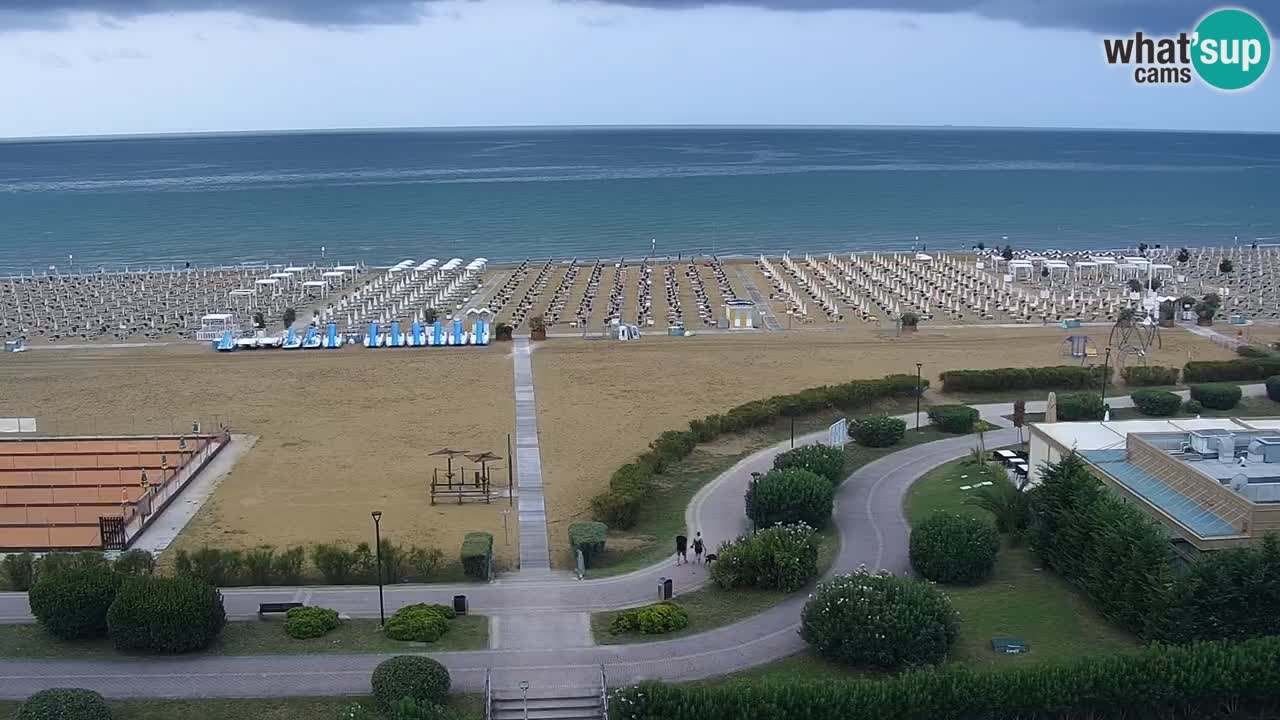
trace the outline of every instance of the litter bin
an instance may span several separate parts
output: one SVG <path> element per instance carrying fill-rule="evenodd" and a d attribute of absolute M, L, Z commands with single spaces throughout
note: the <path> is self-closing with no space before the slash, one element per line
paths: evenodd
<path fill-rule="evenodd" d="M 453 598 L 453 609 L 457 615 L 467 615 L 467 599 L 465 595 L 455 595 Z"/>
<path fill-rule="evenodd" d="M 671 600 L 673 596 L 673 579 L 663 577 L 659 579 L 658 590 L 658 597 L 659 601 Z"/>

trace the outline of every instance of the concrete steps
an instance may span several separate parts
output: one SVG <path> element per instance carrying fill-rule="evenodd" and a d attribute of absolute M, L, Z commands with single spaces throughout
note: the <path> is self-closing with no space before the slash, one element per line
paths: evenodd
<path fill-rule="evenodd" d="M 495 691 L 491 698 L 491 720 L 560 720 L 601 720 L 606 716 L 599 688 L 551 688 L 540 690 L 531 688 L 526 699 L 519 690 L 507 690 Z"/>

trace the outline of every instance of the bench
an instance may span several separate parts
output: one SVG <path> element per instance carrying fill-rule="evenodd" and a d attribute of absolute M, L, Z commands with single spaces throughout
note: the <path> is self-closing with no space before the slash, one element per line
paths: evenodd
<path fill-rule="evenodd" d="M 267 614 L 279 614 L 286 613 L 291 609 L 303 607 L 305 605 L 300 602 L 275 602 L 273 603 L 260 603 L 257 613 L 260 619 Z"/>

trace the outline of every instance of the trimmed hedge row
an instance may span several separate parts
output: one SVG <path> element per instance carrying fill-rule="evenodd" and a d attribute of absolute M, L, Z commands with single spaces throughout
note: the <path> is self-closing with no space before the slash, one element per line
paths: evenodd
<path fill-rule="evenodd" d="M 1168 417 L 1176 415 L 1181 408 L 1183 402 L 1180 396 L 1174 393 L 1166 391 L 1149 389 L 1138 389 L 1131 394 L 1131 398 L 1140 413 L 1147 416 L 1160 417 Z"/>
<path fill-rule="evenodd" d="M 1126 385 L 1132 387 L 1155 386 L 1175 385 L 1179 382 L 1180 369 L 1172 367 L 1150 366 L 1128 366 L 1121 371 L 1122 377 Z"/>
<path fill-rule="evenodd" d="M 1084 393 L 1074 393 L 1061 395 L 1057 399 L 1057 413 L 1059 421 L 1103 420 L 1106 409 L 1101 395 L 1094 393 Z"/>
<path fill-rule="evenodd" d="M 17 591 L 28 591 L 40 579 L 58 572 L 76 570 L 109 568 L 121 575 L 131 576 L 153 574 L 156 561 L 148 551 L 133 549 L 125 552 L 118 556 L 114 563 L 109 563 L 101 551 L 59 552 L 46 553 L 40 558 L 29 552 L 7 554 L 0 563 L 7 589 Z"/>
<path fill-rule="evenodd" d="M 1199 402 L 1205 408 L 1220 410 L 1228 410 L 1234 408 L 1242 398 L 1242 391 L 1239 386 L 1227 383 L 1204 383 L 1190 386 L 1190 398 Z"/>
<path fill-rule="evenodd" d="M 1105 488 L 1076 454 L 1070 454 L 1057 463 L 1047 465 L 1041 475 L 1041 482 L 1031 493 L 1033 517 L 1029 544 L 1044 563 L 1087 594 L 1101 613 L 1126 630 L 1147 639 L 1173 643 L 1223 639 L 1236 640 L 1280 633 L 1280 542 L 1280 536 L 1268 534 L 1260 545 L 1227 549 L 1201 555 L 1184 569 L 1176 570 L 1167 532 L 1147 515 Z"/>
<path fill-rule="evenodd" d="M 902 440 L 905 434 L 906 422 L 897 418 L 882 415 L 853 419 L 848 422 L 848 434 L 856 442 L 864 447 L 881 448 L 893 446 Z"/>
<path fill-rule="evenodd" d="M 568 531 L 570 545 L 573 550 L 582 552 L 584 565 L 589 568 L 594 557 L 605 551 L 608 527 L 602 522 L 581 522 L 571 524 Z"/>
<path fill-rule="evenodd" d="M 1137 653 L 1104 656 L 1067 664 L 1035 664 L 979 672 L 955 666 L 876 679 L 848 679 L 794 683 L 739 683 L 711 685 L 649 683 L 616 691 L 609 706 L 614 720 L 788 720 L 796 718 L 807 720 L 991 720 L 999 718 L 1023 718 L 1161 720 L 1213 720 L 1249 717 L 1274 717 L 1280 704 L 1280 638 L 1267 638 L 1240 643 L 1205 643 L 1184 647 L 1154 646 Z"/>
<path fill-rule="evenodd" d="M 1240 358 L 1223 361 L 1191 361 L 1185 364 L 1183 371 L 1183 378 L 1186 383 L 1253 380 L 1264 380 L 1270 376 L 1280 375 L 1280 355 L 1264 358 Z"/>
<path fill-rule="evenodd" d="M 112 720 L 113 714 L 106 700 L 98 693 L 87 689 L 71 688 L 53 688 L 36 693 L 26 699 L 18 713 L 17 720 Z"/>
<path fill-rule="evenodd" d="M 272 546 L 264 545 L 245 551 L 205 547 L 194 551 L 178 550 L 175 555 L 175 575 L 198 578 L 216 587 L 291 585 L 306 584 L 307 578 L 317 576 L 325 585 L 377 584 L 377 555 L 369 543 L 360 543 L 353 547 L 332 543 L 320 543 L 310 549 L 310 560 L 315 572 L 310 572 L 306 562 L 308 553 L 304 547 L 293 547 L 278 551 Z M 443 553 L 438 549 L 399 545 L 385 538 L 381 543 L 383 583 L 427 582 L 443 565 Z"/>
<path fill-rule="evenodd" d="M 1100 366 L 1087 367 L 1071 365 L 1024 368 L 1004 368 L 981 370 L 952 370 L 941 373 L 944 393 L 957 392 L 988 392 L 1021 389 L 1082 389 L 1099 387 L 1105 376 L 1107 383 L 1111 382 L 1111 371 Z"/>
<path fill-rule="evenodd" d="M 591 499 L 593 515 L 614 529 L 630 529 L 636 525 L 640 510 L 651 497 L 656 488 L 655 475 L 662 474 L 670 464 L 680 461 L 692 453 L 697 444 L 711 441 L 723 435 L 764 427 L 782 418 L 799 417 L 829 409 L 854 410 L 892 397 L 912 397 L 928 387 L 928 382 L 913 375 L 895 374 L 876 380 L 856 380 L 841 384 L 806 389 L 796 393 L 752 401 L 735 407 L 724 413 L 690 421 L 688 430 L 664 432 L 650 444 L 650 450 L 640 455 L 634 462 L 621 466 L 610 477 L 609 490 Z"/>
<path fill-rule="evenodd" d="M 465 535 L 461 548 L 460 556 L 464 571 L 467 576 L 476 580 L 487 581 L 492 578 L 493 568 L 493 536 L 486 532 L 472 532 Z"/>
<path fill-rule="evenodd" d="M 687 611 L 675 603 L 668 601 L 620 612 L 610 623 L 609 632 L 614 635 L 627 633 L 656 634 L 665 634 L 686 628 L 690 624 Z"/>
<path fill-rule="evenodd" d="M 978 410 L 969 406 L 953 404 L 949 405 L 933 405 L 928 408 L 927 414 L 932 424 L 938 429 L 944 432 L 963 434 L 972 433 L 980 415 Z"/>

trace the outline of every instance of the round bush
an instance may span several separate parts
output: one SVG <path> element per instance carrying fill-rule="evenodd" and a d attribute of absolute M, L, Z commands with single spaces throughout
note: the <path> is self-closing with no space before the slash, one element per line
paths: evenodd
<path fill-rule="evenodd" d="M 1204 407 L 1198 400 L 1189 400 L 1183 404 L 1183 411 L 1188 414 L 1195 414 L 1197 415 L 1203 412 Z"/>
<path fill-rule="evenodd" d="M 406 697 L 419 704 L 443 704 L 447 702 L 451 681 L 447 669 L 437 661 L 424 656 L 411 655 L 393 657 L 379 664 L 374 670 L 371 681 L 374 698 L 385 708 L 389 708 Z"/>
<path fill-rule="evenodd" d="M 646 634 L 665 634 L 688 627 L 689 619 L 687 610 L 672 602 L 663 602 L 652 605 L 624 611 L 619 613 L 610 624 L 610 634 L 621 634 L 630 632 Z"/>
<path fill-rule="evenodd" d="M 419 642 L 436 642 L 449 628 L 449 620 L 456 616 L 452 609 L 442 605 L 414 604 L 400 609 L 388 620 L 384 630 L 385 635 L 393 640 Z"/>
<path fill-rule="evenodd" d="M 860 445 L 874 448 L 889 447 L 901 441 L 905 432 L 906 424 L 902 419 L 886 416 L 872 416 L 850 420 L 848 430 L 851 438 Z"/>
<path fill-rule="evenodd" d="M 1266 378 L 1265 383 L 1267 397 L 1273 401 L 1280 402 L 1280 375 Z"/>
<path fill-rule="evenodd" d="M 817 557 L 820 538 L 815 529 L 803 524 L 786 526 L 776 526 L 737 539 L 720 547 L 717 560 L 710 567 L 711 578 L 720 588 L 728 590 L 738 587 L 751 587 L 792 592 L 804 586 L 817 575 Z"/>
<path fill-rule="evenodd" d="M 1057 413 L 1059 421 L 1102 420 L 1105 414 L 1105 408 L 1101 395 L 1094 393 L 1071 393 L 1059 396 L 1057 402 Z"/>
<path fill-rule="evenodd" d="M 1167 417 L 1176 415 L 1182 406 L 1182 399 L 1177 394 L 1166 391 L 1146 389 L 1142 389 L 1132 392 L 1131 397 L 1139 412 L 1144 415 L 1158 417 Z"/>
<path fill-rule="evenodd" d="M 974 408 L 963 405 L 935 405 L 928 408 L 927 414 L 932 424 L 941 431 L 951 433 L 965 434 L 973 432 L 979 417 L 979 411 Z"/>
<path fill-rule="evenodd" d="M 947 596 L 924 581 L 882 573 L 874 575 L 862 571 L 852 575 L 839 576 L 817 588 L 802 611 L 801 636 L 822 656 L 840 663 L 862 667 L 892 670 L 936 664 L 943 662 L 958 633 L 958 616 Z"/>
<path fill-rule="evenodd" d="M 107 615 L 109 634 L 115 646 L 122 650 L 177 654 L 208 648 L 218 636 L 226 622 L 222 596 L 218 590 L 198 578 L 143 576 L 125 578 Z"/>
<path fill-rule="evenodd" d="M 987 522 L 973 517 L 938 511 L 912 530 L 909 543 L 909 556 L 913 569 L 924 578 L 944 584 L 977 584 L 991 575 L 999 549 L 999 537 L 995 528 Z"/>
<path fill-rule="evenodd" d="M 1227 383 L 1204 383 L 1190 386 L 1190 395 L 1192 399 L 1198 401 L 1206 408 L 1221 410 L 1228 410 L 1234 408 L 1239 402 L 1242 396 L 1242 392 L 1239 386 Z"/>
<path fill-rule="evenodd" d="M 285 628 L 288 635 L 295 639 L 308 639 L 320 637 L 339 627 L 339 618 L 336 610 L 318 607 L 301 607 L 288 610 L 286 614 Z"/>
<path fill-rule="evenodd" d="M 72 569 L 44 574 L 29 591 L 29 601 L 32 612 L 46 630 L 57 637 L 68 640 L 74 640 L 105 636 L 108 628 L 107 616 L 121 583 L 121 577 L 103 566 Z"/>
<path fill-rule="evenodd" d="M 810 471 L 826 479 L 833 485 L 837 485 L 845 479 L 844 467 L 845 457 L 842 449 L 821 444 L 815 444 L 796 448 L 780 454 L 774 460 L 774 468 L 780 470 L 796 468 Z"/>
<path fill-rule="evenodd" d="M 108 704 L 100 694 L 86 689 L 72 688 L 54 688 L 39 692 L 29 697 L 23 704 L 17 716 L 18 720 L 112 720 L 112 713 Z"/>
<path fill-rule="evenodd" d="M 745 497 L 747 517 L 753 520 L 758 528 L 765 528 L 780 524 L 787 525 L 802 522 L 813 527 L 821 527 L 830 521 L 833 510 L 834 488 L 827 480 L 807 470 L 795 468 L 784 470 L 774 470 L 750 485 Z"/>

